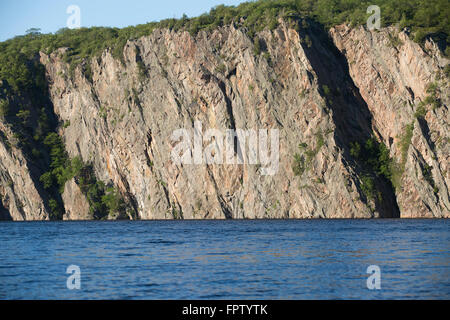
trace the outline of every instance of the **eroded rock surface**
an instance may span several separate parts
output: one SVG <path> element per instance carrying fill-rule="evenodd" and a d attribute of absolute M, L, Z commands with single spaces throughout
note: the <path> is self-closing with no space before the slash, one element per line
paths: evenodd
<path fill-rule="evenodd" d="M 54 111 L 62 123 L 71 124 L 58 128 L 70 157 L 80 156 L 86 163 L 92 163 L 98 180 L 116 186 L 142 219 L 314 218 L 443 217 L 449 217 L 448 176 L 449 150 L 448 109 L 449 85 L 441 69 L 448 63 L 431 42 L 426 51 L 408 38 L 407 34 L 391 29 L 374 32 L 340 26 L 329 31 L 333 42 L 326 35 L 313 30 L 304 35 L 283 23 L 276 31 L 265 31 L 258 34 L 264 49 L 260 54 L 255 53 L 253 41 L 242 30 L 229 26 L 207 33 L 202 31 L 194 38 L 188 32 L 154 31 L 152 35 L 128 42 L 124 49 L 123 62 L 114 59 L 108 50 L 91 62 L 92 77 L 87 78 L 79 67 L 72 74 L 62 58 L 65 48 L 46 56 L 41 52 L 41 62 L 46 68 Z M 279 129 L 279 171 L 274 175 L 261 175 L 261 165 L 175 165 L 170 157 L 174 143 L 170 137 L 175 130 L 185 128 L 193 131 L 195 121 L 201 121 L 204 130 L 212 128 L 224 131 L 228 129 Z M 45 219 L 49 217 L 34 181 L 28 176 L 27 162 L 16 148 L 7 149 L 5 142 L 0 139 L 0 191 L 3 206 L 13 220 Z M 395 190 L 384 179 L 375 180 L 379 197 L 371 199 L 363 192 L 360 166 L 348 151 L 352 142 L 372 135 L 386 144 L 395 160 L 404 166 L 400 184 Z M 62 196 L 66 211 L 65 220 L 89 219 L 89 204 L 72 179 L 67 184 Z M 427 89 L 432 82 L 438 82 L 440 107 L 433 109 L 428 105 L 425 117 L 418 119 L 414 116 L 419 103 L 428 96 Z M 415 127 L 405 160 L 399 145 L 407 125 L 412 123 Z M 295 154 L 305 159 L 302 173 L 293 171 Z M 402 44 L 391 45 L 390 33 L 399 38 Z M 8 130 L 0 121 L 0 130 L 10 137 Z"/>
<path fill-rule="evenodd" d="M 429 41 L 425 45 L 425 50 L 411 40 L 405 32 L 400 32 L 394 27 L 377 32 L 370 32 L 360 28 L 352 30 L 345 26 L 340 26 L 330 31 L 336 45 L 345 55 L 349 63 L 351 75 L 374 118 L 373 129 L 390 149 L 393 156 L 400 162 L 405 161 L 405 169 L 397 194 L 397 199 L 403 217 L 450 217 L 449 188 L 450 178 L 448 168 L 450 158 L 449 139 L 449 114 L 448 109 L 450 94 L 448 80 L 443 73 L 444 67 L 448 64 L 448 60 L 443 58 L 435 44 Z M 433 82 L 438 86 L 436 97 L 439 101 L 439 106 L 425 106 L 425 115 L 417 119 L 416 113 L 420 105 L 431 94 L 426 90 Z M 414 128 L 407 154 L 402 156 L 401 141 L 406 133 L 406 127 L 412 124 Z M 424 178 L 425 168 L 431 168 L 431 176 Z"/>

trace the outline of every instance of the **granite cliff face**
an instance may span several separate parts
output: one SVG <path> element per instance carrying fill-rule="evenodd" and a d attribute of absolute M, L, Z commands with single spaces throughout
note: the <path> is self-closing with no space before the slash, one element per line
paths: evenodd
<path fill-rule="evenodd" d="M 157 30 L 149 36 L 127 42 L 123 52 L 123 61 L 115 60 L 109 50 L 89 62 L 92 75 L 87 76 L 81 65 L 72 73 L 62 58 L 66 49 L 62 48 L 49 55 L 41 53 L 40 60 L 46 70 L 54 112 L 62 124 L 58 130 L 71 159 L 79 155 L 84 162 L 92 164 L 97 179 L 117 187 L 134 214 L 128 214 L 130 219 L 352 218 L 405 217 L 449 217 L 449 116 L 448 112 L 449 92 L 448 80 L 442 71 L 448 63 L 433 43 L 427 42 L 425 50 L 411 40 L 407 34 L 391 28 L 372 32 L 361 28 L 351 29 L 345 25 L 333 28 L 328 35 L 314 29 L 300 30 L 282 22 L 277 30 L 260 32 L 257 47 L 244 31 L 230 26 L 192 36 L 188 33 Z M 203 129 L 279 129 L 279 171 L 274 175 L 261 175 L 261 165 L 176 165 L 170 157 L 174 144 L 170 137 L 175 130 L 184 128 L 192 130 L 196 121 L 202 122 Z M 0 217 L 16 220 L 42 220 L 50 217 L 43 187 L 32 175 L 26 158 L 12 142 L 15 136 L 0 119 Z M 369 193 L 365 180 L 367 168 L 351 151 L 356 141 L 363 142 L 372 136 L 384 143 L 398 167 L 395 186 L 386 178 L 373 173 Z M 67 220 L 90 219 L 89 203 L 73 178 L 66 185 L 62 194 Z M 439 103 L 432 107 L 430 95 Z"/>
<path fill-rule="evenodd" d="M 0 219 L 29 220 L 49 220 L 48 212 L 41 194 L 38 189 L 39 187 L 33 179 L 31 172 L 36 169 L 28 164 L 27 159 L 21 150 L 13 146 L 15 139 L 12 131 L 0 121 L 0 211 Z"/>
<path fill-rule="evenodd" d="M 448 166 L 450 162 L 449 135 L 449 116 L 448 109 L 450 94 L 448 80 L 442 71 L 449 62 L 439 54 L 437 46 L 431 42 L 427 42 L 424 50 L 416 43 L 410 40 L 406 32 L 399 32 L 394 28 L 385 29 L 380 32 L 367 32 L 361 28 L 352 30 L 344 25 L 331 30 L 333 40 L 349 62 L 350 73 L 373 117 L 372 128 L 379 138 L 388 146 L 393 156 L 404 164 L 404 173 L 401 178 L 396 194 L 402 217 L 449 217 L 450 212 L 449 191 L 449 177 Z M 409 146 L 402 155 L 402 139 L 407 135 L 408 125 L 412 133 Z M 435 92 L 430 92 L 430 84 L 436 84 Z M 423 102 L 431 101 L 431 105 L 424 103 L 423 112 L 419 111 Z"/>

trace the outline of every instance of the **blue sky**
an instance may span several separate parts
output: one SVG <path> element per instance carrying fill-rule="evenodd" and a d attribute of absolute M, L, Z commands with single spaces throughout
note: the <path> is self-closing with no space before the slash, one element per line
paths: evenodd
<path fill-rule="evenodd" d="M 197 16 L 208 11 L 213 7 L 220 4 L 235 5 L 246 1 L 241 0 L 144 0 L 0 0 L 0 42 L 24 33 L 30 28 L 41 28 L 43 33 L 54 32 L 61 28 L 66 27 L 66 22 L 70 15 L 65 12 L 70 5 L 78 5 L 81 10 L 81 27 L 99 26 L 122 27 L 140 24 L 152 21 L 156 21 L 167 18 L 180 18 L 184 12 L 190 17 Z"/>

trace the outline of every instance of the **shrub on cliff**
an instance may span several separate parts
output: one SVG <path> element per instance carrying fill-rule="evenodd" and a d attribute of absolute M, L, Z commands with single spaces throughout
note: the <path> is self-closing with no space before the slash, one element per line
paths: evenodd
<path fill-rule="evenodd" d="M 0 117 L 3 117 L 7 116 L 7 115 L 9 111 L 9 105 L 7 101 L 5 100 L 0 100 Z"/>
<path fill-rule="evenodd" d="M 349 23 L 353 25 L 365 24 L 368 17 L 366 10 L 369 5 L 375 4 L 380 6 L 382 14 L 382 22 L 384 26 L 401 23 L 402 27 L 409 27 L 415 35 L 414 40 L 421 42 L 427 37 L 432 37 L 440 43 L 443 50 L 449 47 L 450 35 L 450 6 L 448 0 L 375 0 L 371 1 L 349 0 L 262 0 L 243 3 L 238 6 L 217 6 L 208 13 L 195 18 L 189 18 L 185 15 L 180 19 L 169 19 L 121 29 L 100 27 L 82 28 L 76 30 L 62 29 L 54 34 L 31 33 L 0 43 L 0 79 L 6 79 L 16 92 L 28 88 L 43 88 L 42 77 L 29 71 L 39 69 L 26 67 L 31 63 L 37 63 L 36 58 L 39 51 L 49 53 L 64 47 L 69 49 L 64 58 L 71 66 L 71 71 L 84 60 L 100 55 L 106 49 L 110 47 L 115 58 L 123 60 L 123 49 L 126 41 L 151 34 L 155 28 L 165 28 L 173 30 L 185 30 L 195 34 L 202 30 L 210 30 L 232 23 L 245 29 L 251 38 L 266 28 L 272 30 L 277 27 L 279 18 L 305 24 L 305 17 L 312 19 L 328 28 L 340 23 Z M 89 68 L 86 68 L 86 77 L 91 77 Z"/>
<path fill-rule="evenodd" d="M 390 156 L 390 151 L 384 144 L 379 142 L 374 138 L 372 137 L 363 144 L 356 142 L 350 144 L 350 155 L 361 164 L 363 169 L 361 181 L 362 183 L 361 188 L 368 198 L 372 199 L 381 198 L 375 191 L 375 177 L 382 178 L 391 183 L 393 188 L 397 188 L 399 185 L 399 180 L 402 174 L 401 168 Z"/>
<path fill-rule="evenodd" d="M 379 176 L 383 176 L 390 181 L 392 178 L 392 172 L 391 170 L 393 161 L 390 157 L 390 153 L 388 148 L 382 143 L 380 143 L 374 138 L 370 138 L 362 145 L 357 142 L 351 144 L 350 153 L 352 157 L 362 162 L 366 167 Z"/>

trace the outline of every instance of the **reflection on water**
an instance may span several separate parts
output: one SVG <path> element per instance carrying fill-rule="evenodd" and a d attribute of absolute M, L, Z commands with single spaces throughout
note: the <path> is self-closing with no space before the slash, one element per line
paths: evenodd
<path fill-rule="evenodd" d="M 0 223 L 0 299 L 410 299 L 414 298 L 437 299 L 450 299 L 450 277 L 449 222 L 445 220 L 388 220 L 358 221 L 350 220 L 326 221 L 192 221 L 118 222 L 60 222 Z M 66 287 L 66 268 L 73 264 L 81 268 L 81 290 L 70 291 Z M 366 288 L 367 268 L 371 265 L 379 265 L 382 275 L 381 290 L 371 291 Z"/>

